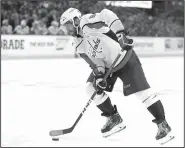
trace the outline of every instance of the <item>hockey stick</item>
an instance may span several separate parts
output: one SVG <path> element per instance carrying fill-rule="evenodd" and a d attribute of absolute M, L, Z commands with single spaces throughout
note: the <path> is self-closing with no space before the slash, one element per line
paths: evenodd
<path fill-rule="evenodd" d="M 98 91 L 95 91 L 87 103 L 83 110 L 78 117 L 72 127 L 65 129 L 57 130 L 53 130 L 49 132 L 49 135 L 53 137 L 66 134 L 71 133 L 81 118 L 85 112 L 88 107 L 91 103 L 95 96 L 97 92 Z M 120 52 L 114 61 L 109 69 L 106 73 L 103 79 L 103 81 L 105 81 L 111 73 L 113 69 L 113 68 L 119 59 L 121 55 Z M 120 51 L 123 52 L 123 51 L 124 50 Z"/>

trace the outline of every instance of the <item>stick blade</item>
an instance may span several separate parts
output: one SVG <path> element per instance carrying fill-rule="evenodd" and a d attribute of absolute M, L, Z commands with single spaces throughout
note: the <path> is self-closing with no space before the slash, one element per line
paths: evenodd
<path fill-rule="evenodd" d="M 49 132 L 49 135 L 53 137 L 54 136 L 58 136 L 70 133 L 73 131 L 73 127 L 70 128 L 61 130 L 53 130 Z"/>
<path fill-rule="evenodd" d="M 63 130 L 53 130 L 49 132 L 49 135 L 53 137 L 54 136 L 59 136 L 64 134 Z"/>

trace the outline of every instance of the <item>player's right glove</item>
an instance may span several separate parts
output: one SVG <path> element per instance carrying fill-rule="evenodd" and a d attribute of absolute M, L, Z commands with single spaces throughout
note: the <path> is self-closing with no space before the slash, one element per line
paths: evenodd
<path fill-rule="evenodd" d="M 121 48 L 127 51 L 133 48 L 133 39 L 132 39 L 128 37 L 129 33 L 129 32 L 125 30 L 120 30 L 122 31 L 118 31 L 116 34 L 116 35 L 118 39 L 119 45 L 120 43 Z"/>

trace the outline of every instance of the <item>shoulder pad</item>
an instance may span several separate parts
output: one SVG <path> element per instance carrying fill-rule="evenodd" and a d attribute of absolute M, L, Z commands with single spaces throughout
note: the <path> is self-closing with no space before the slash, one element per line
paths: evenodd
<path fill-rule="evenodd" d="M 101 21 L 100 18 L 100 14 L 98 13 L 94 13 L 96 14 L 87 14 L 83 16 L 82 17 L 82 18 L 80 22 L 80 27 L 83 31 L 83 27 L 88 24 L 91 24 L 96 23 Z"/>
<path fill-rule="evenodd" d="M 88 19 L 88 15 L 90 14 L 85 14 L 87 15 L 83 15 L 80 22 L 80 28 L 83 29 L 83 26 L 89 23 L 87 17 Z"/>

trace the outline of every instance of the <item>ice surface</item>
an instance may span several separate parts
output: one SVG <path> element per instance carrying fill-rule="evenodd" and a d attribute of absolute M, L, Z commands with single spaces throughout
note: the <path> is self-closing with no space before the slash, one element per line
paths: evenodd
<path fill-rule="evenodd" d="M 100 116 L 100 112 L 92 103 L 74 130 L 71 134 L 61 136 L 60 141 L 56 142 L 52 141 L 49 135 L 49 131 L 53 129 L 59 129 L 70 128 L 82 110 L 88 99 L 85 93 L 85 83 L 88 76 L 91 71 L 84 61 L 80 59 L 55 59 L 49 60 L 43 59 L 41 60 L 6 60 L 1 63 L 1 116 L 1 138 L 2 146 L 19 146 L 30 147 L 35 146 L 50 147 L 87 146 L 93 146 L 116 147 L 116 146 L 127 147 L 131 146 L 136 147 L 145 146 L 162 147 L 155 140 L 155 136 L 157 132 L 157 126 L 151 122 L 153 118 L 146 109 L 134 95 L 127 97 L 122 96 L 122 87 L 121 80 L 117 82 L 113 93 L 109 94 L 113 103 L 117 105 L 118 109 L 128 127 L 121 132 L 107 139 L 103 138 L 100 131 L 105 122 L 105 118 Z M 170 147 L 183 146 L 184 136 L 184 117 L 183 78 L 184 74 L 183 57 L 163 57 L 159 58 L 140 58 L 147 78 L 151 86 L 163 96 L 162 102 L 165 108 L 167 120 L 171 126 L 176 137 L 174 140 L 164 145 Z"/>

